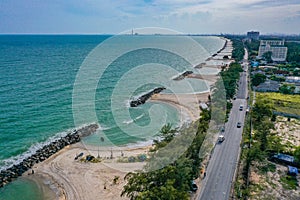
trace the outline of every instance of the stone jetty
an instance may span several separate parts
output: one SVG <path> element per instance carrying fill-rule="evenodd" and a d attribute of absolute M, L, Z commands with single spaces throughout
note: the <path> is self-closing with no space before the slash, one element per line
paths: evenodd
<path fill-rule="evenodd" d="M 135 100 L 130 101 L 130 106 L 133 107 L 137 107 L 137 106 L 145 103 L 153 94 L 157 94 L 161 92 L 163 90 L 167 88 L 164 87 L 160 87 L 156 88 L 145 94 Z"/>
<path fill-rule="evenodd" d="M 225 42 L 223 46 L 217 53 L 220 53 L 226 48 L 227 44 L 227 40 L 225 40 Z"/>
<path fill-rule="evenodd" d="M 175 80 L 181 80 L 185 78 L 187 76 L 194 73 L 192 72 L 194 71 L 186 71 L 184 72 L 178 76 L 172 79 Z"/>
<path fill-rule="evenodd" d="M 67 134 L 67 135 L 56 140 L 51 142 L 51 143 L 44 146 L 40 149 L 38 150 L 32 155 L 24 159 L 18 164 L 12 166 L 7 169 L 1 171 L 0 174 L 0 187 L 2 187 L 6 184 L 10 182 L 20 176 L 25 172 L 32 168 L 34 164 L 41 162 L 45 160 L 66 146 L 79 142 L 81 138 L 89 135 L 94 132 L 96 132 L 96 129 L 99 127 L 98 124 L 93 123 L 93 124 L 88 125 L 81 128 L 72 132 Z M 30 172 L 34 174 L 34 171 Z"/>

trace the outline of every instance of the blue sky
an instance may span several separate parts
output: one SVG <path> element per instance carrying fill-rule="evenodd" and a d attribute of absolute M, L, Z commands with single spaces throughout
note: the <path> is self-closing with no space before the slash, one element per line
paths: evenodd
<path fill-rule="evenodd" d="M 133 28 L 154 27 L 159 27 L 172 29 L 184 33 L 198 33 L 202 34 L 213 33 L 228 33 L 243 34 L 248 31 L 253 30 L 257 30 L 263 33 L 273 33 L 300 34 L 300 0 L 114 0 L 110 1 L 100 0 L 0 0 L 0 33 L 72 33 L 77 34 L 81 33 L 92 34 L 119 33 Z"/>

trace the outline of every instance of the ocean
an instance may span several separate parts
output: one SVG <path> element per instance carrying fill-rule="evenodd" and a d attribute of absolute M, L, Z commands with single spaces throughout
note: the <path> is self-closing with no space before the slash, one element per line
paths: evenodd
<path fill-rule="evenodd" d="M 194 70 L 193 66 L 202 62 L 223 47 L 225 41 L 217 37 L 207 36 L 192 36 L 193 40 L 202 47 L 200 48 L 192 42 L 188 45 L 190 37 L 178 36 L 141 36 L 79 35 L 0 35 L 0 169 L 4 169 L 32 153 L 46 143 L 65 134 L 69 131 L 89 123 L 97 122 L 101 125 L 98 133 L 85 138 L 83 142 L 88 145 L 100 145 L 100 136 L 105 137 L 108 144 L 118 146 L 146 142 L 157 134 L 160 127 L 166 123 L 171 123 L 175 126 L 180 126 L 183 122 L 177 109 L 168 104 L 148 102 L 136 108 L 129 108 L 129 101 L 158 86 L 166 85 L 171 87 L 163 92 L 168 93 L 174 92 L 175 88 L 177 93 L 194 92 L 203 92 L 209 89 L 204 81 L 198 80 L 193 80 L 189 82 L 193 90 L 187 91 L 186 86 L 175 83 L 171 78 L 186 70 Z M 0 189 L 0 199 L 42 199 L 41 192 L 35 183 L 20 178 Z M 204 69 L 201 73 L 215 73 Z"/>

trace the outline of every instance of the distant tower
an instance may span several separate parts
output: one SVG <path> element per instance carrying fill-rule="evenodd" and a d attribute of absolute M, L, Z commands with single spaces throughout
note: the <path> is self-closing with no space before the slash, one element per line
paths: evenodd
<path fill-rule="evenodd" d="M 131 35 L 135 34 L 134 33 L 133 29 L 132 28 Z"/>
<path fill-rule="evenodd" d="M 250 31 L 252 32 L 247 32 L 247 38 L 253 40 L 259 40 L 259 32 L 255 31 Z"/>

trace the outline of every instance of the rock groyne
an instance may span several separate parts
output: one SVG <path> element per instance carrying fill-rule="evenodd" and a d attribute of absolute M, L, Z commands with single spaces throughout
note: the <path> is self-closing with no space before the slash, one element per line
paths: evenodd
<path fill-rule="evenodd" d="M 41 162 L 45 160 L 66 146 L 79 142 L 81 138 L 87 136 L 96 131 L 96 129 L 99 127 L 98 124 L 92 124 L 88 125 L 81 128 L 72 132 L 67 134 L 67 135 L 56 140 L 51 142 L 51 143 L 44 146 L 40 149 L 38 150 L 32 155 L 24 159 L 19 163 L 12 166 L 0 172 L 0 187 L 2 187 L 8 183 L 12 181 L 23 174 L 25 172 L 32 168 L 35 164 Z M 34 174 L 34 171 L 30 172 Z"/>
<path fill-rule="evenodd" d="M 217 54 L 222 52 L 226 47 L 228 42 L 226 39 L 225 42 L 222 48 L 220 49 L 219 50 L 218 52 L 217 50 Z"/>
<path fill-rule="evenodd" d="M 192 72 L 194 71 L 186 71 L 184 72 L 178 76 L 173 79 L 174 80 L 178 81 L 176 80 L 182 80 L 187 76 L 194 73 Z"/>
<path fill-rule="evenodd" d="M 160 87 L 156 88 L 145 94 L 135 100 L 130 101 L 130 106 L 133 107 L 137 107 L 137 106 L 145 103 L 153 94 L 157 94 L 161 92 L 163 90 L 167 88 L 164 87 Z"/>

